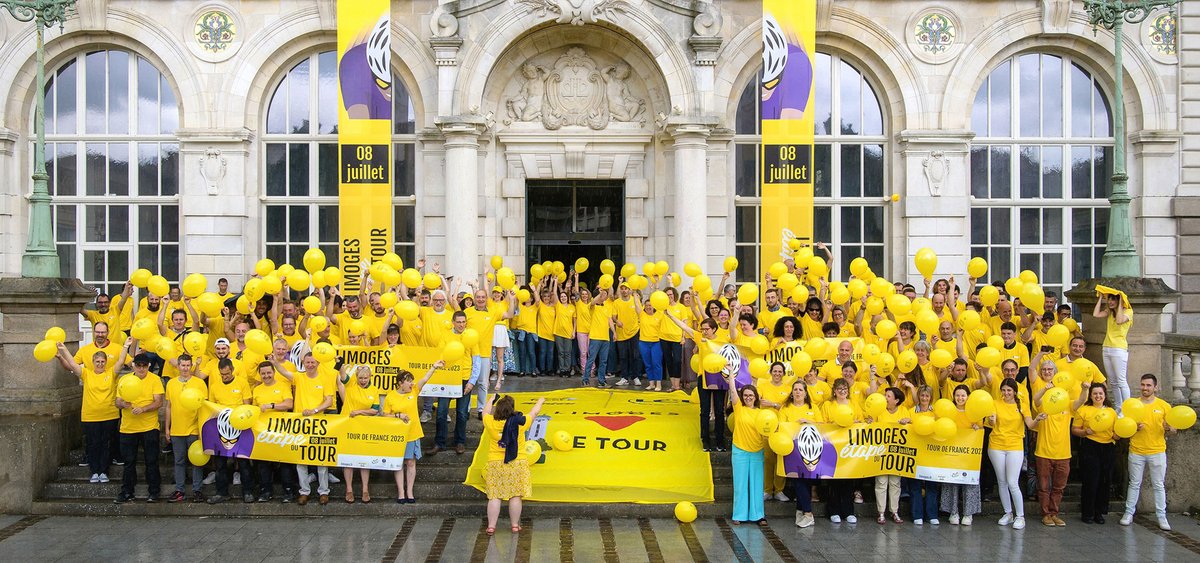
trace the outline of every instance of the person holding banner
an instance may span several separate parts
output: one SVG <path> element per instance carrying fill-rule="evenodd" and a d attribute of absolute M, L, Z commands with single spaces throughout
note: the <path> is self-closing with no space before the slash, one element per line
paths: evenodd
<path fill-rule="evenodd" d="M 949 513 L 949 524 L 971 526 L 973 522 L 973 515 L 980 513 L 982 509 L 980 487 L 977 483 L 972 485 L 944 483 L 941 486 L 941 494 L 940 507 L 942 511 Z M 954 417 L 958 429 L 970 429 L 977 430 L 981 428 L 978 424 L 972 423 L 965 412 L 966 406 L 972 387 L 964 384 L 959 384 L 953 390 L 951 395 L 957 411 Z"/>
<path fill-rule="evenodd" d="M 825 421 L 819 410 L 812 404 L 805 381 L 794 381 L 791 386 L 791 391 L 780 408 L 778 417 L 780 423 L 817 424 Z M 796 478 L 787 478 L 788 483 L 792 488 L 796 503 L 795 526 L 802 528 L 814 526 L 815 518 L 812 509 L 812 498 L 811 489 L 816 483 L 814 479 Z M 783 463 L 784 456 L 777 456 L 774 469 L 777 476 L 782 477 L 786 474 Z"/>
<path fill-rule="evenodd" d="M 939 483 L 932 481 L 910 478 L 903 478 L 902 483 L 907 491 L 909 496 L 912 520 L 915 525 L 921 525 L 926 521 L 933 525 L 939 525 L 938 502 Z M 934 418 L 932 407 L 934 390 L 929 385 L 922 385 L 915 391 L 916 399 L 911 418 L 915 420 L 920 417 Z"/>
<path fill-rule="evenodd" d="M 1025 525 L 1023 497 L 1019 486 L 1019 477 L 1024 458 L 1024 443 L 1026 431 L 1035 429 L 1038 423 L 1046 417 L 1045 413 L 1038 414 L 1036 419 L 1027 415 L 1019 399 L 1017 380 L 1007 376 L 1000 384 L 1000 395 L 995 403 L 996 413 L 985 418 L 986 424 L 993 428 L 988 448 L 988 456 L 995 470 L 997 481 L 1000 487 L 1000 499 L 1006 514 L 997 522 L 1001 526 L 1011 525 L 1014 529 L 1023 529 Z M 1006 360 L 1006 364 L 1016 365 L 1012 360 Z"/>
<path fill-rule="evenodd" d="M 450 403 L 452 399 L 455 403 L 454 450 L 459 455 L 465 453 L 466 435 L 466 430 L 469 418 L 470 399 L 477 382 L 476 378 L 478 374 L 471 372 L 462 381 L 463 386 L 462 395 L 456 398 L 446 397 L 438 397 L 437 402 L 437 417 L 434 447 L 424 454 L 432 456 L 446 449 L 449 431 Z M 451 331 L 443 336 L 442 342 L 457 341 L 462 342 L 462 335 L 466 328 L 467 322 L 466 314 L 462 311 L 455 311 L 452 316 L 453 322 Z M 468 346 L 464 345 L 467 355 L 473 355 L 478 345 Z"/>
<path fill-rule="evenodd" d="M 502 501 L 508 501 L 511 532 L 516 533 L 521 531 L 520 520 L 522 505 L 522 498 L 532 495 L 529 463 L 524 456 L 525 434 L 533 420 L 537 418 L 546 399 L 540 397 L 527 415 L 515 410 L 515 405 L 512 396 L 498 396 L 496 402 L 485 405 L 483 418 L 484 430 L 484 441 L 488 444 L 487 465 L 485 473 L 487 496 L 487 522 L 486 533 L 490 536 L 494 534 Z"/>
<path fill-rule="evenodd" d="M 303 373 L 294 374 L 284 367 L 272 361 L 279 373 L 293 383 L 294 391 L 292 412 L 308 417 L 324 413 L 326 409 L 333 407 L 336 377 L 330 378 L 321 373 L 320 366 L 311 352 L 305 354 L 302 363 L 305 369 Z M 299 486 L 298 504 L 303 506 L 308 503 L 310 492 L 309 466 L 302 464 L 295 464 Z M 324 505 L 328 504 L 329 488 L 328 466 L 320 465 L 316 466 L 318 486 L 319 504 Z"/>
<path fill-rule="evenodd" d="M 827 500 L 827 508 L 831 522 L 840 523 L 844 520 L 848 523 L 857 523 L 855 512 L 855 486 L 858 479 L 828 479 L 829 493 Z M 854 402 L 850 400 L 850 382 L 844 377 L 835 380 L 832 386 L 833 397 L 824 403 L 822 415 L 825 420 L 834 420 L 833 415 L 836 409 L 842 405 L 849 406 L 853 415 L 853 422 L 862 422 L 864 418 L 861 408 Z M 848 362 L 844 369 L 851 374 L 850 381 L 852 381 L 855 367 L 853 362 Z"/>
<path fill-rule="evenodd" d="M 254 388 L 252 393 L 254 405 L 259 407 L 262 413 L 291 411 L 294 403 L 290 384 L 277 378 L 275 368 L 271 361 L 264 361 L 258 364 L 257 371 L 261 384 Z M 257 460 L 259 493 L 257 503 L 271 502 L 273 493 L 273 473 L 279 472 L 282 485 L 282 502 L 286 504 L 294 500 L 297 474 L 295 468 L 285 463 Z"/>
<path fill-rule="evenodd" d="M 245 404 L 250 404 L 252 396 L 249 384 L 236 370 L 235 361 L 227 357 L 217 359 L 216 370 L 218 377 L 209 377 L 209 400 L 225 408 L 233 408 Z M 230 466 L 236 464 L 239 478 L 242 486 L 244 503 L 255 503 L 253 474 L 251 470 L 251 460 L 215 455 L 211 458 L 215 466 L 216 494 L 208 498 L 208 504 L 220 504 L 230 497 Z M 224 346 L 228 351 L 228 342 Z"/>
<path fill-rule="evenodd" d="M 762 494 L 763 488 L 763 452 L 765 440 L 759 429 L 759 416 L 762 411 L 759 393 L 754 385 L 746 385 L 737 390 L 735 383 L 736 373 L 726 374 L 726 382 L 730 390 L 735 390 L 736 396 L 731 395 L 733 437 L 732 460 L 734 495 L 732 518 L 734 524 L 756 522 L 765 527 L 766 523 Z"/>
<path fill-rule="evenodd" d="M 353 366 L 344 364 L 337 379 L 338 392 L 342 400 L 341 414 L 348 417 L 365 416 L 376 416 L 380 414 L 382 391 L 372 383 L 372 375 L 370 367 L 366 365 Z M 354 503 L 354 469 L 350 467 L 343 467 L 343 477 L 346 483 L 346 503 Z M 360 468 L 358 472 L 362 485 L 362 503 L 370 503 L 369 484 L 370 469 Z M 346 385 L 350 378 L 349 371 L 354 373 L 355 385 Z"/>
<path fill-rule="evenodd" d="M 878 512 L 877 523 L 886 524 L 885 514 L 890 506 L 893 522 L 900 524 L 905 521 L 898 515 L 901 478 L 897 475 L 880 475 L 875 477 L 875 496 Z M 876 417 L 867 417 L 867 423 L 878 422 L 905 425 L 910 423 L 912 416 L 908 408 L 904 406 L 905 398 L 905 393 L 897 387 L 888 387 L 883 394 L 886 401 L 886 408 Z"/>
<path fill-rule="evenodd" d="M 725 426 L 722 420 L 710 421 L 710 413 L 723 413 L 729 388 L 719 373 L 711 372 L 701 366 L 697 388 L 700 403 L 699 422 L 701 438 L 704 451 L 725 452 L 725 440 L 724 436 Z M 708 343 L 716 341 L 717 323 L 713 318 L 706 318 L 700 322 L 700 332 L 693 331 L 689 326 L 675 316 L 668 309 L 664 316 L 678 326 L 686 337 L 694 341 L 702 364 L 707 355 L 713 353 Z M 714 427 L 715 440 L 710 440 L 709 423 Z"/>
<path fill-rule="evenodd" d="M 430 368 L 420 381 L 414 383 L 413 373 L 402 369 L 396 377 L 392 393 L 387 394 L 382 406 L 382 416 L 400 419 L 409 422 L 404 453 L 404 470 L 393 472 L 398 491 L 396 502 L 400 504 L 412 504 L 416 502 L 413 489 L 416 475 L 416 461 L 422 458 L 420 442 L 424 435 L 421 425 L 417 421 L 418 403 L 420 392 L 436 370 L 444 368 L 445 363 L 442 359 L 432 363 Z M 367 491 L 368 482 L 364 474 L 362 502 L 367 503 L 371 502 Z M 348 487 L 347 494 L 347 503 L 354 502 L 352 493 Z M 361 386 L 361 366 L 358 377 Z M 369 368 L 365 371 L 369 377 L 370 372 Z"/>
<path fill-rule="evenodd" d="M 1116 439 L 1112 424 L 1118 418 L 1107 396 L 1107 389 L 1103 383 L 1094 382 L 1089 385 L 1085 383 L 1086 389 L 1084 396 L 1088 399 L 1076 411 L 1072 433 L 1079 438 L 1079 467 L 1082 472 L 1081 522 L 1103 524 L 1109 508 L 1108 504 L 1116 450 Z"/>

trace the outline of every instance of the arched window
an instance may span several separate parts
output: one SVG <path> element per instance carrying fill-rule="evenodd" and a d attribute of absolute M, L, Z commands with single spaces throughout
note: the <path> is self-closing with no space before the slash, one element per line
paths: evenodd
<path fill-rule="evenodd" d="M 310 247 L 319 246 L 333 264 L 339 254 L 338 178 L 337 171 L 337 63 L 335 51 L 326 51 L 306 57 L 293 66 L 273 91 L 267 108 L 264 139 L 264 169 L 265 201 L 263 227 L 264 255 L 279 263 L 302 264 L 302 254 Z M 415 115 L 409 94 L 399 80 L 393 80 L 393 193 L 395 249 L 407 265 L 415 261 Z"/>
<path fill-rule="evenodd" d="M 814 73 L 815 96 L 814 193 L 814 236 L 816 241 L 828 243 L 835 257 L 834 268 L 842 280 L 849 279 L 849 263 L 854 257 L 865 256 L 876 274 L 886 275 L 884 252 L 886 224 L 882 201 L 886 190 L 885 161 L 887 141 L 880 103 L 871 84 L 857 69 L 837 55 L 816 53 Z M 738 280 L 757 280 L 760 270 L 759 259 L 761 204 L 759 148 L 761 142 L 759 81 L 757 75 L 742 91 L 735 120 L 735 186 L 736 257 L 739 261 Z"/>
<path fill-rule="evenodd" d="M 1107 235 L 1108 197 L 1111 190 L 1113 136 L 1108 102 L 1093 76 L 1071 58 L 1030 52 L 1004 61 L 990 74 L 979 89 L 972 109 L 972 128 L 975 134 L 971 150 L 971 252 L 989 259 L 989 279 L 1005 280 L 1026 268 L 1038 273 L 1044 289 L 1058 293 L 1084 279 L 1098 276 Z"/>
<path fill-rule="evenodd" d="M 66 61 L 48 79 L 45 91 L 46 168 L 48 172 L 56 243 L 63 275 L 77 278 L 110 294 L 119 293 L 134 268 L 147 268 L 175 282 L 179 277 L 179 144 L 175 134 L 180 119 L 176 96 L 165 77 L 148 59 L 120 50 L 101 50 L 77 54 Z"/>

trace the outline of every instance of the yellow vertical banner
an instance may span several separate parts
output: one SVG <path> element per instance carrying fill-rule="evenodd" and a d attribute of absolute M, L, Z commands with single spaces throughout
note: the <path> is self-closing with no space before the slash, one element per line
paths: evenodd
<path fill-rule="evenodd" d="M 813 243 L 813 189 L 812 150 L 814 130 L 813 104 L 816 0 L 763 0 L 763 70 L 761 78 L 761 127 L 762 137 L 761 170 L 761 235 L 760 274 L 766 272 L 771 264 L 792 255 L 786 244 L 793 237 L 807 244 Z"/>
<path fill-rule="evenodd" d="M 339 165 L 339 231 L 340 263 L 345 276 L 342 292 L 355 295 L 359 289 L 362 262 L 379 260 L 393 248 L 393 224 L 391 168 L 392 78 L 390 66 L 390 2 L 386 0 L 340 0 L 337 4 L 337 26 L 339 94 L 338 121 Z"/>

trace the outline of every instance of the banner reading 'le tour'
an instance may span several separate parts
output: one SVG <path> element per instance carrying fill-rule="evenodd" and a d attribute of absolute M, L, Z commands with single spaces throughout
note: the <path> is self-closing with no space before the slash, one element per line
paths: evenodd
<path fill-rule="evenodd" d="M 390 2 L 386 0 L 344 0 L 337 2 L 339 99 L 338 118 L 339 165 L 339 213 L 340 265 L 345 275 L 342 290 L 346 295 L 359 292 L 361 262 L 379 260 L 394 247 L 391 168 L 392 79 L 390 65 Z"/>
<path fill-rule="evenodd" d="M 765 272 L 772 263 L 792 257 L 786 243 L 793 238 L 810 245 L 813 241 L 813 187 L 812 150 L 814 130 L 813 100 L 816 0 L 763 0 L 763 73 L 761 79 L 761 122 L 762 142 L 761 167 L 761 240 L 760 273 Z"/>

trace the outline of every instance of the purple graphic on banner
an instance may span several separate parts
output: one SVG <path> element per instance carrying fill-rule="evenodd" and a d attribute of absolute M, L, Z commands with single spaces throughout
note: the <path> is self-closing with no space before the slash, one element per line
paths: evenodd
<path fill-rule="evenodd" d="M 366 41 L 347 50 L 342 57 L 338 64 L 340 88 L 343 104 L 350 119 L 391 119 L 392 101 L 390 59 L 390 40 L 389 17 L 385 14 L 376 24 Z"/>
<path fill-rule="evenodd" d="M 231 408 L 225 408 L 204 423 L 201 430 L 201 441 L 205 450 L 211 450 L 215 456 L 249 458 L 255 442 L 253 432 L 248 431 L 244 432 L 232 427 L 230 423 Z"/>
<path fill-rule="evenodd" d="M 833 444 L 825 438 L 815 425 L 804 424 L 793 441 L 795 446 L 792 452 L 785 456 L 783 462 L 785 474 L 810 479 L 827 479 L 834 478 L 837 464 L 837 452 Z"/>
<path fill-rule="evenodd" d="M 762 57 L 763 61 L 761 118 L 765 120 L 770 119 L 800 119 L 808 103 L 813 81 L 813 70 L 811 62 L 803 46 L 797 38 L 789 36 L 770 13 L 765 13 L 763 23 L 764 48 Z"/>

